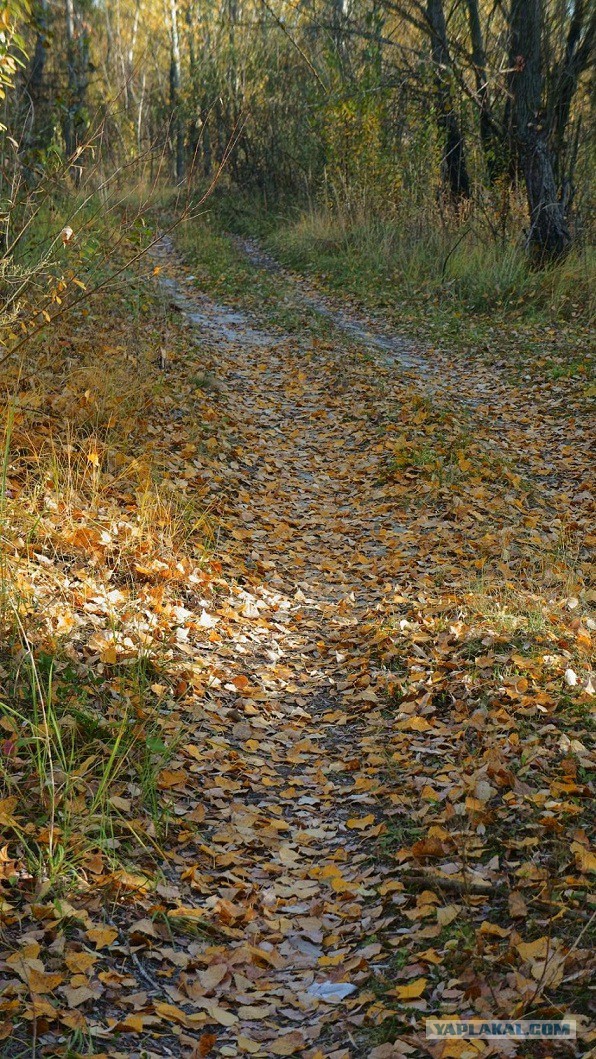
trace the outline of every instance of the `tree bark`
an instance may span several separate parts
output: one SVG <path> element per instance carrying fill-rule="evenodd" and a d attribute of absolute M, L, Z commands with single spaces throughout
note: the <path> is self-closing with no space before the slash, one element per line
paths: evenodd
<path fill-rule="evenodd" d="M 89 37 L 87 27 L 79 12 L 75 9 L 74 0 L 65 0 L 66 35 L 67 89 L 67 101 L 66 112 L 63 123 L 63 132 L 66 156 L 71 163 L 78 161 L 76 167 L 73 166 L 75 181 L 77 185 L 80 180 L 82 166 L 77 156 L 77 152 L 84 142 L 86 129 L 85 108 L 89 69 Z"/>
<path fill-rule="evenodd" d="M 596 7 L 593 7 L 589 17 L 585 0 L 575 0 L 568 29 L 564 54 L 553 78 L 548 108 L 550 131 L 549 141 L 553 156 L 553 165 L 556 182 L 559 188 L 567 181 L 571 181 L 572 174 L 567 172 L 567 138 L 572 104 L 581 74 L 588 68 L 592 61 L 596 42 Z"/>
<path fill-rule="evenodd" d="M 171 45 L 170 68 L 170 102 L 174 150 L 175 172 L 176 180 L 180 181 L 184 174 L 184 139 L 180 108 L 181 67 L 178 18 L 178 7 L 177 0 L 170 0 L 170 25 Z"/>
<path fill-rule="evenodd" d="M 432 57 L 435 70 L 435 88 L 438 126 L 443 138 L 442 153 L 442 166 L 443 178 L 453 201 L 457 203 L 470 197 L 471 187 L 467 167 L 464 141 L 459 122 L 454 109 L 452 88 L 450 83 L 451 61 L 447 38 L 447 32 L 442 0 L 427 0 L 426 17 L 430 35 Z"/>
<path fill-rule="evenodd" d="M 468 16 L 472 49 L 472 59 L 480 114 L 479 119 L 481 144 L 486 162 L 489 180 L 492 185 L 504 168 L 503 140 L 493 116 L 489 93 L 486 54 L 479 9 L 478 0 L 467 0 Z"/>
<path fill-rule="evenodd" d="M 512 145 L 519 168 L 525 179 L 530 220 L 528 247 L 539 264 L 562 257 L 571 245 L 571 237 L 557 192 L 545 123 L 541 114 L 542 86 L 541 48 L 542 20 L 541 0 L 512 0 L 510 30 L 511 67 L 510 88 L 512 98 L 511 117 L 511 131 Z"/>

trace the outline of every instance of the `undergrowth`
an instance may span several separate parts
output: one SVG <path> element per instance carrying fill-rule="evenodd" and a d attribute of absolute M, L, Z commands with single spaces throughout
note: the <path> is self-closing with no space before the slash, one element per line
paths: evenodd
<path fill-rule="evenodd" d="M 561 264 L 540 271 L 531 269 L 521 240 L 509 234 L 503 239 L 498 238 L 477 218 L 466 219 L 451 218 L 441 224 L 440 217 L 431 217 L 425 222 L 408 216 L 385 219 L 361 216 L 347 217 L 336 211 L 312 211 L 283 224 L 272 236 L 272 245 L 288 265 L 322 274 L 330 284 L 348 290 L 374 304 L 392 308 L 397 301 L 431 299 L 442 305 L 477 314 L 501 309 L 525 318 L 537 313 L 552 318 L 594 320 L 594 274 L 596 262 L 592 249 L 579 247 Z"/>
<path fill-rule="evenodd" d="M 558 321 L 581 327 L 593 324 L 596 305 L 594 300 L 596 259 L 587 231 L 578 230 L 575 249 L 563 262 L 541 270 L 532 269 L 524 245 L 525 214 L 523 205 L 514 194 L 496 203 L 477 202 L 465 216 L 437 207 L 423 211 L 405 202 L 393 207 L 387 203 L 383 214 L 355 207 L 282 205 L 277 211 L 262 210 L 258 201 L 224 191 L 215 196 L 209 216 L 200 222 L 214 232 L 222 229 L 259 237 L 285 266 L 315 276 L 326 288 L 349 295 L 368 308 L 379 309 L 403 321 L 434 325 L 444 332 L 452 321 L 461 332 L 471 334 L 474 322 L 490 314 L 508 321 L 532 324 Z"/>
<path fill-rule="evenodd" d="M 159 776 L 177 745 L 175 732 L 165 732 L 172 691 L 169 598 L 177 599 L 180 583 L 206 563 L 215 527 L 201 490 L 186 493 L 172 484 L 172 459 L 167 442 L 170 399 L 155 351 L 175 344 L 178 336 L 166 302 L 149 280 L 154 263 L 145 257 L 128 266 L 152 232 L 138 209 L 127 219 L 94 196 L 82 202 L 40 207 L 15 244 L 13 262 L 4 274 L 2 332 L 9 348 L 29 333 L 31 337 L 8 362 L 2 389 L 3 432 L 0 507 L 0 622 L 3 644 L 0 660 L 0 825 L 4 842 L 3 877 L 19 887 L 35 880 L 54 893 L 67 893 L 103 867 L 104 872 L 141 861 L 149 871 L 160 861 L 160 842 L 169 824 L 168 795 L 159 789 Z M 187 444 L 187 461 L 202 443 L 203 426 L 198 415 L 194 443 Z M 66 218 L 77 228 L 72 240 L 63 246 L 59 233 Z"/>

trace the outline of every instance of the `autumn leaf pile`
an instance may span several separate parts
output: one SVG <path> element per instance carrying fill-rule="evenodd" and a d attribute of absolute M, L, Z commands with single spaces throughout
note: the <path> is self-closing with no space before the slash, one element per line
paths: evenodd
<path fill-rule="evenodd" d="M 594 518 L 588 471 L 590 390 L 584 373 L 546 384 L 539 362 L 522 367 L 505 352 L 418 346 L 415 365 L 377 354 L 338 327 L 289 335 L 268 324 L 266 304 L 254 318 L 217 307 L 166 242 L 154 257 L 136 319 L 126 309 L 126 289 L 75 314 L 38 354 L 36 373 L 11 390 L 2 519 L 4 598 L 0 966 L 3 1055 L 185 1056 L 432 1057 L 496 1055 L 490 1042 L 426 1042 L 423 1019 L 432 1015 L 576 1017 L 580 1036 L 556 1054 L 587 1054 L 594 852 L 591 847 L 594 591 L 588 580 Z M 508 1055 L 550 1055 L 522 1042 L 509 1045 Z"/>

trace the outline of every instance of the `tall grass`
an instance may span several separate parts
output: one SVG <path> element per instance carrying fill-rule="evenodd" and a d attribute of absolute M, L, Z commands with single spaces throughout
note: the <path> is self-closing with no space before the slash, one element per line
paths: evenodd
<path fill-rule="evenodd" d="M 32 876 L 52 884 L 69 885 L 82 876 L 88 856 L 99 851 L 107 866 L 121 863 L 141 847 L 148 852 L 159 836 L 158 826 L 153 827 L 154 840 L 148 839 L 148 819 L 158 824 L 154 794 L 157 775 L 173 751 L 163 743 L 158 718 L 143 678 L 144 668 L 142 661 L 122 671 L 120 709 L 116 709 L 101 681 L 89 674 L 83 676 L 67 657 L 34 652 L 22 621 L 16 618 L 21 641 L 11 660 L 3 659 L 7 677 L 0 705 L 0 721 L 3 731 L 3 753 L 0 765 L 0 790 L 3 830 L 15 858 L 20 859 Z M 138 792 L 132 802 L 129 794 L 131 787 Z"/>
<path fill-rule="evenodd" d="M 522 241 L 510 221 L 506 233 L 498 233 L 498 217 L 489 217 L 477 210 L 465 216 L 413 213 L 407 210 L 383 218 L 338 208 L 305 211 L 296 219 L 284 222 L 269 235 L 270 245 L 287 266 L 322 274 L 328 282 L 376 304 L 393 306 L 407 299 L 433 299 L 474 312 L 488 312 L 494 309 L 515 310 L 564 318 L 581 315 L 585 323 L 593 322 L 596 305 L 596 254 L 592 247 L 578 247 L 562 262 L 539 272 L 531 268 Z M 517 211 L 518 233 L 523 220 Z"/>
<path fill-rule="evenodd" d="M 147 675 L 158 664 L 143 647 L 132 657 L 119 662 L 116 653 L 105 675 L 94 673 L 66 635 L 76 624 L 76 603 L 66 593 L 59 573 L 60 561 L 69 550 L 98 577 L 96 545 L 117 518 L 129 528 L 110 557 L 112 568 L 127 577 L 140 550 L 144 556 L 173 556 L 190 535 L 179 511 L 159 492 L 159 487 L 123 450 L 117 427 L 113 427 L 118 449 L 109 446 L 104 432 L 101 442 L 105 458 L 118 451 L 126 466 L 116 483 L 128 497 L 137 496 L 136 511 L 121 511 L 114 479 L 87 457 L 97 451 L 97 439 L 87 433 L 86 423 L 66 422 L 38 446 L 33 431 L 15 433 L 15 401 L 8 405 L 1 465 L 0 524 L 0 617 L 2 641 L 0 652 L 0 819 L 13 859 L 34 877 L 64 888 L 83 876 L 86 857 L 98 850 L 110 864 L 126 858 L 131 847 L 150 849 L 146 820 L 153 820 L 155 840 L 164 818 L 155 796 L 157 775 L 172 751 L 162 741 L 158 702 Z M 17 472 L 18 455 L 27 457 L 28 472 L 17 498 L 10 497 L 10 476 Z M 49 636 L 46 615 L 59 616 L 57 631 Z M 138 791 L 130 810 L 122 810 L 131 788 Z M 107 374 L 104 390 L 114 385 Z"/>
<path fill-rule="evenodd" d="M 154 410 L 160 415 L 165 376 L 154 368 L 157 352 L 172 323 L 162 300 L 145 278 L 152 264 L 126 265 L 151 236 L 151 220 L 140 216 L 136 201 L 121 225 L 119 210 L 97 196 L 71 203 L 44 201 L 13 248 L 17 261 L 5 275 L 3 326 L 10 348 L 13 330 L 35 332 L 43 306 L 53 315 L 73 300 L 74 311 L 64 313 L 5 363 L 0 405 L 4 426 L 0 468 L 0 824 L 16 878 L 30 876 L 61 893 L 84 881 L 90 859 L 109 868 L 130 862 L 142 852 L 155 863 L 168 819 L 168 797 L 158 787 L 158 776 L 174 750 L 169 736 L 166 741 L 162 701 L 173 681 L 167 663 L 168 623 L 149 629 L 145 583 L 155 568 L 169 573 L 159 595 L 176 597 L 176 582 L 200 560 L 212 528 L 201 495 L 184 496 L 169 480 L 167 448 L 162 451 L 146 428 Z M 63 222 L 76 218 L 76 236 L 67 247 L 55 238 Z M 116 600 L 94 612 L 89 599 L 105 600 L 112 590 Z M 95 285 L 100 291 L 93 302 L 75 300 Z M 196 424 L 197 444 L 201 439 L 201 423 Z"/>

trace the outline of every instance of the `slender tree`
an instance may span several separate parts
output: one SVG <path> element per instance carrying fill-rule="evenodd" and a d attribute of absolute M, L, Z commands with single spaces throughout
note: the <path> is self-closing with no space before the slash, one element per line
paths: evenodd
<path fill-rule="evenodd" d="M 448 43 L 445 17 L 442 0 L 427 0 L 426 11 L 426 19 L 429 29 L 434 70 L 435 92 L 435 103 L 439 128 L 443 138 L 442 151 L 442 167 L 444 180 L 452 199 L 456 203 L 470 197 L 471 189 L 467 166 L 463 134 L 455 111 L 452 87 L 452 62 Z"/>
<path fill-rule="evenodd" d="M 593 60 L 596 43 L 596 4 L 590 5 L 583 0 L 577 0 L 572 4 L 563 53 L 550 78 L 547 110 L 550 134 L 549 143 L 552 153 L 555 178 L 565 204 L 572 200 L 573 167 L 569 155 L 569 136 L 571 109 L 581 76 L 589 67 Z"/>
<path fill-rule="evenodd" d="M 83 146 L 87 127 L 86 112 L 86 101 L 90 68 L 89 45 L 89 31 L 87 21 L 75 0 L 65 0 L 66 57 L 67 77 L 67 97 L 63 125 L 63 133 L 66 156 L 71 162 L 75 183 L 80 182 L 82 159 L 79 149 Z"/>
<path fill-rule="evenodd" d="M 175 177 L 179 182 L 184 174 L 184 135 L 180 105 L 181 71 L 181 60 L 178 15 L 178 0 L 170 0 L 169 14 L 170 18 L 170 72 L 169 76 L 170 94 L 171 126 L 174 145 Z"/>
<path fill-rule="evenodd" d="M 503 163 L 503 137 L 492 111 L 489 87 L 488 62 L 478 0 L 466 0 L 467 4 L 471 46 L 471 54 L 476 90 L 476 97 L 479 110 L 479 124 L 480 138 L 487 166 L 487 170 L 491 184 L 502 171 Z"/>
<path fill-rule="evenodd" d="M 34 183 L 40 174 L 39 164 L 42 160 L 54 134 L 54 122 L 47 84 L 47 63 L 49 51 L 51 27 L 51 16 L 48 0 L 39 0 L 33 12 L 33 23 L 35 31 L 35 42 L 30 61 L 25 71 L 23 90 L 23 107 L 24 113 L 21 158 L 25 178 L 29 184 Z"/>
<path fill-rule="evenodd" d="M 560 258 L 569 249 L 571 238 L 562 203 L 558 196 L 548 141 L 548 132 L 542 107 L 543 76 L 541 58 L 542 24 L 542 0 L 512 0 L 510 18 L 510 87 L 513 104 L 511 110 L 511 126 L 512 148 L 526 185 L 530 222 L 528 245 L 538 262 Z"/>

